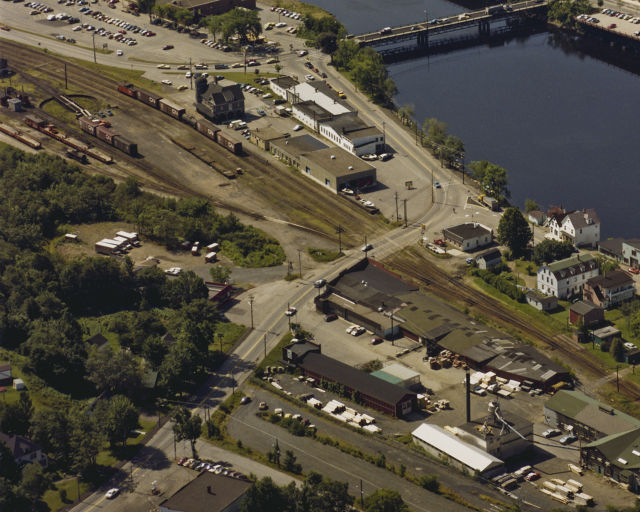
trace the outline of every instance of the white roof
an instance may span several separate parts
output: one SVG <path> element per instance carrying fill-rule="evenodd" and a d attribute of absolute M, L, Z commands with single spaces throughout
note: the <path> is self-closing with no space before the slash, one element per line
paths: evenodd
<path fill-rule="evenodd" d="M 403 380 L 408 380 L 420 375 L 419 373 L 412 370 L 398 363 L 393 364 L 389 365 L 382 368 L 382 371 L 388 374 L 399 378 Z"/>
<path fill-rule="evenodd" d="M 300 83 L 290 90 L 299 97 L 300 101 L 312 101 L 332 114 L 336 115 L 350 112 L 350 110 L 342 104 L 336 101 L 320 91 L 310 83 Z"/>
<path fill-rule="evenodd" d="M 435 448 L 462 463 L 468 467 L 481 473 L 491 468 L 504 464 L 501 460 L 476 447 L 469 444 L 461 440 L 441 427 L 436 425 L 423 423 L 411 433 L 413 436 L 423 442 Z"/>

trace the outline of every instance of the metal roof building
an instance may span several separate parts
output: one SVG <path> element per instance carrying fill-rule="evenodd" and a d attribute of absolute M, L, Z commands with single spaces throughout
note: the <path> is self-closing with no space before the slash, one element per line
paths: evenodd
<path fill-rule="evenodd" d="M 391 383 L 408 389 L 412 389 L 415 387 L 420 385 L 420 374 L 400 364 L 395 363 L 385 367 L 380 370 L 372 372 L 371 375 Z"/>
<path fill-rule="evenodd" d="M 503 471 L 504 467 L 503 461 L 474 446 L 463 441 L 440 426 L 423 423 L 411 433 L 415 443 L 431 454 L 443 459 L 460 470 L 479 474 L 489 477 Z"/>

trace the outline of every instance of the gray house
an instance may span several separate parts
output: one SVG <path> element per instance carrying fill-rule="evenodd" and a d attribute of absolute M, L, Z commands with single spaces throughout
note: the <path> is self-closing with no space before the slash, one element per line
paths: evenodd
<path fill-rule="evenodd" d="M 534 290 L 526 292 L 526 300 L 528 304 L 537 309 L 541 311 L 552 311 L 558 307 L 558 298 L 554 296 L 547 296 L 538 292 Z"/>
<path fill-rule="evenodd" d="M 483 252 L 475 257 L 476 262 L 479 268 L 485 270 L 500 264 L 502 261 L 502 256 L 498 248 Z"/>

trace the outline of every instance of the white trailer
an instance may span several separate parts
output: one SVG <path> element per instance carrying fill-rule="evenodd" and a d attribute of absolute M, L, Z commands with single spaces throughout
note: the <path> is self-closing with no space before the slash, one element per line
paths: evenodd
<path fill-rule="evenodd" d="M 205 255 L 205 262 L 209 263 L 215 261 L 217 258 L 217 253 L 215 252 L 210 252 Z"/>

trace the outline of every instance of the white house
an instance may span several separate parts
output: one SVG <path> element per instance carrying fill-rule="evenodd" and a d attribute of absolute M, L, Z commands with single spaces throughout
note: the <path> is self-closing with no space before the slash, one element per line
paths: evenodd
<path fill-rule="evenodd" d="M 549 231 L 548 238 L 559 241 L 563 241 L 568 240 L 576 246 L 585 246 L 596 247 L 600 239 L 600 221 L 598 216 L 594 209 L 579 210 L 563 215 L 557 215 L 552 217 L 549 222 Z"/>
<path fill-rule="evenodd" d="M 332 118 L 332 119 L 319 123 L 318 132 L 338 146 L 358 156 L 382 151 L 384 147 L 384 135 L 377 127 L 368 125 L 358 118 L 356 113 L 350 112 Z"/>
<path fill-rule="evenodd" d="M 628 240 L 624 240 L 622 243 L 622 260 L 627 264 L 635 268 L 640 268 L 640 239 L 632 239 Z"/>
<path fill-rule="evenodd" d="M 0 442 L 4 442 L 12 453 L 14 459 L 17 464 L 25 464 L 33 462 L 37 462 L 46 467 L 48 463 L 47 455 L 42 452 L 42 448 L 37 444 L 33 442 L 29 439 L 18 435 L 8 435 L 0 431 Z"/>
<path fill-rule="evenodd" d="M 269 81 L 270 89 L 277 95 L 281 97 L 286 99 L 288 90 L 294 87 L 300 83 L 298 81 L 288 76 L 280 76 Z"/>
<path fill-rule="evenodd" d="M 540 267 L 537 272 L 537 287 L 539 291 L 548 295 L 553 295 L 561 299 L 565 299 L 575 295 L 581 294 L 584 284 L 593 277 L 599 275 L 599 270 L 595 258 L 591 255 L 578 255 L 546 265 Z"/>

